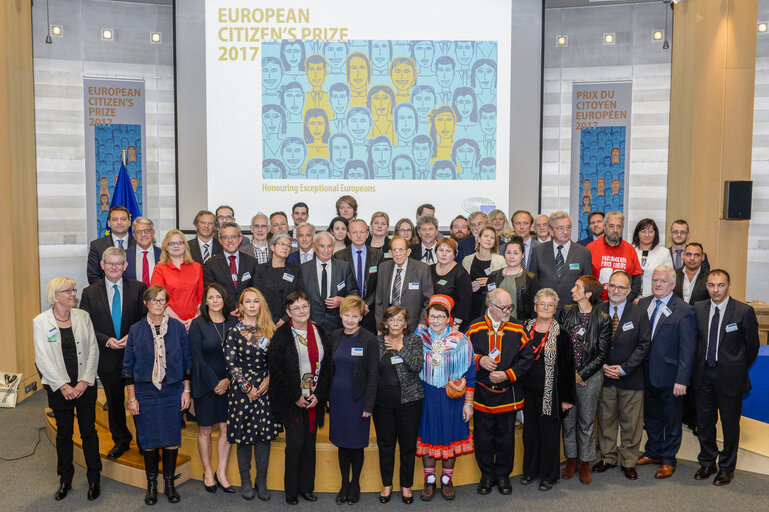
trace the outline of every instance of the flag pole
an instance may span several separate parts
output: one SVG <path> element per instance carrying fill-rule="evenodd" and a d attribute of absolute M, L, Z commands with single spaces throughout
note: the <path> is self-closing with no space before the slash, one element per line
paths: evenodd
<path fill-rule="evenodd" d="M 122 154 L 122 159 L 123 165 L 126 165 L 126 156 L 127 150 L 125 149 L 123 149 L 121 150 Z"/>

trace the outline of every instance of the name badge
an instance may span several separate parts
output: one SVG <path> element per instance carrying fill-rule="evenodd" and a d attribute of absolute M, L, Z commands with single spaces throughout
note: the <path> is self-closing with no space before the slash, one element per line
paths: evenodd
<path fill-rule="evenodd" d="M 245 281 L 249 279 L 251 279 L 251 275 L 249 272 L 245 272 L 242 277 L 241 280 L 241 281 Z"/>
<path fill-rule="evenodd" d="M 401 356 L 397 355 L 391 357 L 391 364 L 396 365 L 394 364 L 399 364 L 403 363 L 403 360 Z"/>
<path fill-rule="evenodd" d="M 259 348 L 264 350 L 267 349 L 268 345 L 269 345 L 269 341 L 266 337 L 262 337 L 262 338 L 259 343 Z"/>
<path fill-rule="evenodd" d="M 284 281 L 293 282 L 294 278 L 294 276 L 288 273 L 284 273 L 282 277 Z"/>
<path fill-rule="evenodd" d="M 578 263 L 573 263 L 569 264 L 569 270 L 580 270 L 580 267 Z"/>
<path fill-rule="evenodd" d="M 488 354 L 491 358 L 495 359 L 499 357 L 500 353 L 499 349 L 495 348 Z"/>
<path fill-rule="evenodd" d="M 376 273 L 378 271 L 378 267 L 376 266 L 371 266 L 369 269 L 369 273 Z"/>
<path fill-rule="evenodd" d="M 53 342 L 57 341 L 58 329 L 54 327 L 49 330 L 47 334 L 47 338 L 48 342 Z"/>
<path fill-rule="evenodd" d="M 624 333 L 625 332 L 631 330 L 635 327 L 634 326 L 632 322 L 628 322 L 624 324 L 622 329 Z"/>
<path fill-rule="evenodd" d="M 727 325 L 725 330 L 727 333 L 736 331 L 738 330 L 738 326 L 736 323 L 732 323 L 732 324 Z"/>
<path fill-rule="evenodd" d="M 363 349 L 359 347 L 352 347 L 351 350 L 351 356 L 353 356 L 358 357 L 363 356 Z"/>
<path fill-rule="evenodd" d="M 296 248 L 298 245 L 296 240 L 292 240 L 291 243 L 292 248 Z"/>
<path fill-rule="evenodd" d="M 671 315 L 672 313 L 672 312 L 666 305 L 662 311 L 662 312 L 666 317 Z"/>
<path fill-rule="evenodd" d="M 237 274 L 231 274 L 231 280 L 232 278 L 233 282 L 236 282 L 237 280 Z"/>
<path fill-rule="evenodd" d="M 384 253 L 383 257 L 386 258 L 390 258 L 392 257 L 390 252 L 385 252 L 387 253 Z"/>
<path fill-rule="evenodd" d="M 495 290 L 497 287 L 495 283 L 492 282 L 487 284 L 487 290 L 490 291 Z"/>
<path fill-rule="evenodd" d="M 345 282 L 343 281 L 337 285 L 337 290 L 341 291 L 345 286 Z"/>
<path fill-rule="evenodd" d="M 484 272 L 487 276 L 490 275 L 491 271 L 491 268 L 489 267 L 484 270 Z"/>
<path fill-rule="evenodd" d="M 419 283 L 417 282 L 410 282 L 408 286 L 408 289 L 411 290 L 419 290 Z"/>
<path fill-rule="evenodd" d="M 445 286 L 447 283 L 448 282 L 444 279 L 438 280 L 436 284 L 440 286 Z"/>
<path fill-rule="evenodd" d="M 582 336 L 586 333 L 585 328 L 581 328 L 576 332 L 577 336 Z"/>

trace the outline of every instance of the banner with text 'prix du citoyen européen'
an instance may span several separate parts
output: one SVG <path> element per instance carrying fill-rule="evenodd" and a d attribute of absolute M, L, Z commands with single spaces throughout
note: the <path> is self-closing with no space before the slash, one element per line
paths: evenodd
<path fill-rule="evenodd" d="M 572 218 L 577 230 L 574 234 L 575 240 L 589 237 L 588 218 L 590 211 L 625 211 L 628 194 L 627 168 L 629 159 L 631 120 L 632 81 L 607 82 L 574 83 L 572 91 L 571 186 L 570 202 Z"/>

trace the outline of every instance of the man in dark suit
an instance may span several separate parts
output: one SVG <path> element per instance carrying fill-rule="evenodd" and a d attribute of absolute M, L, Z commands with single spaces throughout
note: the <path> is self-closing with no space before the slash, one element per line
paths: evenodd
<path fill-rule="evenodd" d="M 696 323 L 694 309 L 672 293 L 675 286 L 675 270 L 667 265 L 661 265 L 654 269 L 652 276 L 652 295 L 641 299 L 637 305 L 648 313 L 652 330 L 651 350 L 644 366 L 646 380 L 644 395 L 644 423 L 648 438 L 644 453 L 638 460 L 637 464 L 642 465 L 652 463 L 661 464 L 654 477 L 658 479 L 670 477 L 675 470 L 677 453 L 681 443 L 683 398 L 690 382 L 696 342 Z"/>
<path fill-rule="evenodd" d="M 590 243 L 603 236 L 604 230 L 604 212 L 600 211 L 592 211 L 588 217 L 588 228 L 590 232 L 590 235 L 578 241 L 577 243 L 586 247 Z"/>
<path fill-rule="evenodd" d="M 375 300 L 379 265 L 383 259 L 383 253 L 378 249 L 365 246 L 370 232 L 365 221 L 361 219 L 353 219 L 348 225 L 348 236 L 352 243 L 349 247 L 337 252 L 334 256 L 339 259 L 347 262 L 356 280 L 360 295 L 366 303 L 366 312 L 361 322 L 361 326 L 373 333 L 377 332 L 375 309 Z"/>
<path fill-rule="evenodd" d="M 382 318 L 386 309 L 392 305 L 400 305 L 406 308 L 410 317 L 409 332 L 414 332 L 418 326 L 426 326 L 426 317 L 429 300 L 433 293 L 433 285 L 429 266 L 422 262 L 409 258 L 411 251 L 407 241 L 399 236 L 395 236 L 390 243 L 390 252 L 393 260 L 385 260 L 380 265 L 377 285 L 375 307 L 376 320 L 377 326 Z"/>
<path fill-rule="evenodd" d="M 672 244 L 669 248 L 670 253 L 673 260 L 675 269 L 681 269 L 684 265 L 684 254 L 688 241 L 690 235 L 688 221 L 679 218 L 671 223 L 670 233 Z M 702 266 L 705 273 L 709 272 L 710 267 L 707 255 L 703 251 L 702 260 Z"/>
<path fill-rule="evenodd" d="M 632 280 L 627 272 L 621 270 L 613 272 L 608 285 L 609 302 L 603 302 L 596 307 L 612 318 L 612 340 L 609 353 L 603 366 L 604 380 L 598 405 L 597 422 L 601 460 L 592 467 L 593 472 L 602 473 L 620 464 L 626 479 L 637 480 L 636 466 L 642 436 L 644 375 L 642 365 L 651 347 L 651 328 L 646 311 L 628 301 Z M 622 446 L 618 447 L 618 429 Z"/>
<path fill-rule="evenodd" d="M 159 262 L 161 254 L 160 248 L 152 244 L 155 233 L 153 222 L 149 219 L 145 217 L 138 217 L 133 221 L 132 232 L 136 244 L 131 248 L 126 251 L 126 256 L 127 268 L 124 275 L 126 278 L 140 280 L 149 288 L 154 267 Z"/>
<path fill-rule="evenodd" d="M 192 259 L 202 265 L 211 257 L 222 252 L 221 244 L 214 237 L 216 222 L 214 214 L 207 210 L 202 210 L 197 213 L 193 222 L 196 228 L 197 234 L 195 237 L 188 241 Z"/>
<path fill-rule="evenodd" d="M 689 304 L 693 305 L 697 302 L 709 299 L 708 291 L 706 287 L 706 279 L 708 271 L 703 266 L 703 258 L 704 254 L 702 245 L 695 242 L 691 242 L 686 245 L 683 257 L 683 266 L 676 270 L 676 285 L 674 291 L 675 294 Z"/>
<path fill-rule="evenodd" d="M 299 225 L 295 228 L 297 245 L 297 250 L 290 253 L 286 262 L 300 265 L 314 259 L 315 255 L 314 254 L 313 244 L 315 232 L 315 227 L 311 224 L 306 222 Z"/>
<path fill-rule="evenodd" d="M 475 253 L 475 248 L 480 231 L 488 224 L 488 219 L 486 214 L 479 211 L 470 214 L 468 218 L 470 230 L 470 234 L 465 238 L 458 242 L 458 248 L 456 260 L 461 266 L 464 257 Z"/>
<path fill-rule="evenodd" d="M 532 294 L 536 294 L 539 289 L 548 288 L 554 289 L 560 298 L 556 315 L 568 304 L 572 304 L 571 291 L 580 275 L 592 275 L 592 261 L 590 251 L 581 245 L 571 242 L 572 223 L 567 213 L 559 210 L 548 217 L 549 226 L 553 233 L 551 240 L 535 246 L 531 251 L 531 257 L 528 269 L 537 276 L 538 289 L 532 290 Z"/>
<path fill-rule="evenodd" d="M 522 266 L 528 270 L 530 266 L 531 253 L 534 247 L 539 245 L 539 241 L 535 239 L 531 236 L 531 230 L 534 219 L 530 212 L 523 210 L 519 210 L 514 212 L 511 218 L 513 224 L 513 228 L 516 234 L 522 238 L 524 242 L 524 257 L 522 261 Z"/>
<path fill-rule="evenodd" d="M 128 232 L 131 225 L 129 210 L 123 206 L 116 206 L 111 208 L 108 213 L 108 218 L 109 234 L 94 240 L 90 243 L 89 252 L 87 262 L 87 278 L 90 285 L 105 276 L 101 264 L 101 260 L 102 254 L 107 247 L 117 247 L 123 250 L 127 250 L 135 244 L 134 239 L 130 237 Z"/>
<path fill-rule="evenodd" d="M 342 326 L 338 307 L 346 296 L 360 294 L 354 274 L 347 262 L 333 257 L 334 239 L 328 231 L 322 231 L 315 235 L 314 243 L 315 259 L 302 264 L 301 271 L 304 289 L 310 303 L 311 313 L 311 320 L 330 333 Z"/>
<path fill-rule="evenodd" d="M 733 478 L 739 443 L 739 424 L 741 415 L 743 395 L 751 389 L 748 370 L 758 356 L 759 346 L 758 325 L 754 308 L 729 296 L 730 276 L 724 269 L 711 270 L 707 278 L 707 284 L 710 300 L 698 302 L 695 306 L 698 331 L 692 383 L 697 393 L 697 411 L 700 451 L 698 458 L 701 467 L 694 476 L 697 480 L 705 480 L 716 471 L 716 456 L 718 456 L 718 472 L 712 484 L 719 486 L 728 485 Z M 720 415 L 723 437 L 723 450 L 719 453 L 716 442 L 716 423 Z"/>
<path fill-rule="evenodd" d="M 97 372 L 104 388 L 107 402 L 109 427 L 115 445 L 107 454 L 107 459 L 115 459 L 128 449 L 132 436 L 126 425 L 124 385 L 122 374 L 124 351 L 128 333 L 131 326 L 143 318 L 147 312 L 143 302 L 143 294 L 147 287 L 141 282 L 123 276 L 127 266 L 124 253 L 120 248 L 108 247 L 102 254 L 101 266 L 106 278 L 99 279 L 83 290 L 79 307 L 89 313 L 95 333 L 100 354 Z"/>
<path fill-rule="evenodd" d="M 219 241 L 224 251 L 212 257 L 203 266 L 204 282 L 207 286 L 213 282 L 220 284 L 228 294 L 227 311 L 233 311 L 237 309 L 238 300 L 242 291 L 249 287 L 255 286 L 255 280 L 257 263 L 256 259 L 239 250 L 242 237 L 239 226 L 233 222 L 227 222 L 219 229 Z"/>
<path fill-rule="evenodd" d="M 230 205 L 220 205 L 215 212 L 217 225 L 220 229 L 225 223 L 234 223 L 239 226 L 239 225 L 235 217 L 234 210 Z M 241 239 L 240 248 L 248 248 L 251 244 L 251 240 L 247 236 L 243 236 L 241 232 Z"/>
<path fill-rule="evenodd" d="M 438 221 L 433 215 L 422 215 L 419 219 L 417 226 L 417 233 L 421 242 L 411 246 L 411 258 L 425 263 L 429 265 L 437 262 L 435 251 L 437 243 L 436 239 L 439 233 L 438 228 Z"/>

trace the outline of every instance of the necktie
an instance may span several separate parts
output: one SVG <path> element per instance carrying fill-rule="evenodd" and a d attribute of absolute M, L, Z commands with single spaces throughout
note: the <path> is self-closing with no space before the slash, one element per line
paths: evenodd
<path fill-rule="evenodd" d="M 357 250 L 357 271 L 356 276 L 358 283 L 359 292 L 361 297 L 364 297 L 364 290 L 363 271 L 362 250 Z"/>
<path fill-rule="evenodd" d="M 682 255 L 682 251 L 681 249 L 677 249 L 676 251 L 675 249 L 675 260 L 674 264 L 676 270 L 682 267 L 682 258 L 681 253 Z"/>
<path fill-rule="evenodd" d="M 706 360 L 707 364 L 713 368 L 716 364 L 717 346 L 720 314 L 720 310 L 716 306 L 710 325 L 708 340 Z"/>
<path fill-rule="evenodd" d="M 564 267 L 564 259 L 562 251 L 563 247 L 562 245 L 558 245 L 557 248 L 558 253 L 555 261 L 557 274 L 559 278 L 560 277 L 563 269 Z"/>
<path fill-rule="evenodd" d="M 122 239 L 118 239 L 117 242 L 118 242 L 118 246 L 120 249 L 124 249 L 124 241 Z"/>
<path fill-rule="evenodd" d="M 612 340 L 613 340 L 616 334 L 618 327 L 619 323 L 618 310 L 616 306 L 614 308 L 614 313 L 612 317 Z"/>
<path fill-rule="evenodd" d="M 322 263 L 321 284 L 321 298 L 325 300 L 328 296 L 328 280 L 327 267 L 327 263 Z"/>
<path fill-rule="evenodd" d="M 652 314 L 650 318 L 652 329 L 652 337 L 654 334 L 656 326 L 655 324 L 657 316 L 660 306 L 662 303 L 661 299 L 656 299 L 656 304 Z"/>
<path fill-rule="evenodd" d="M 522 260 L 521 264 L 524 269 L 528 270 L 528 265 L 526 257 L 527 252 L 529 247 L 528 243 L 524 243 L 524 248 Z"/>
<path fill-rule="evenodd" d="M 142 276 L 142 282 L 149 287 L 150 285 L 149 265 L 148 260 L 148 251 L 143 249 Z"/>
<path fill-rule="evenodd" d="M 432 252 L 432 248 L 427 248 L 426 247 L 425 252 L 426 263 L 430 264 L 434 263 L 433 255 Z"/>
<path fill-rule="evenodd" d="M 203 260 L 204 264 L 210 257 L 209 246 L 208 244 L 203 244 Z"/>
<path fill-rule="evenodd" d="M 393 284 L 392 296 L 391 305 L 400 305 L 401 301 L 401 289 L 402 285 L 401 280 L 401 276 L 402 268 L 396 268 L 396 275 Z"/>
<path fill-rule="evenodd" d="M 230 255 L 229 257 L 228 255 L 229 263 L 229 268 L 233 282 L 235 288 L 237 289 L 237 269 L 236 264 L 235 262 L 236 258 L 234 255 Z"/>
<path fill-rule="evenodd" d="M 120 339 L 121 329 L 121 317 L 122 313 L 121 300 L 119 289 L 117 284 L 113 284 L 114 294 L 112 304 L 112 310 L 111 312 L 113 325 L 116 338 Z"/>

